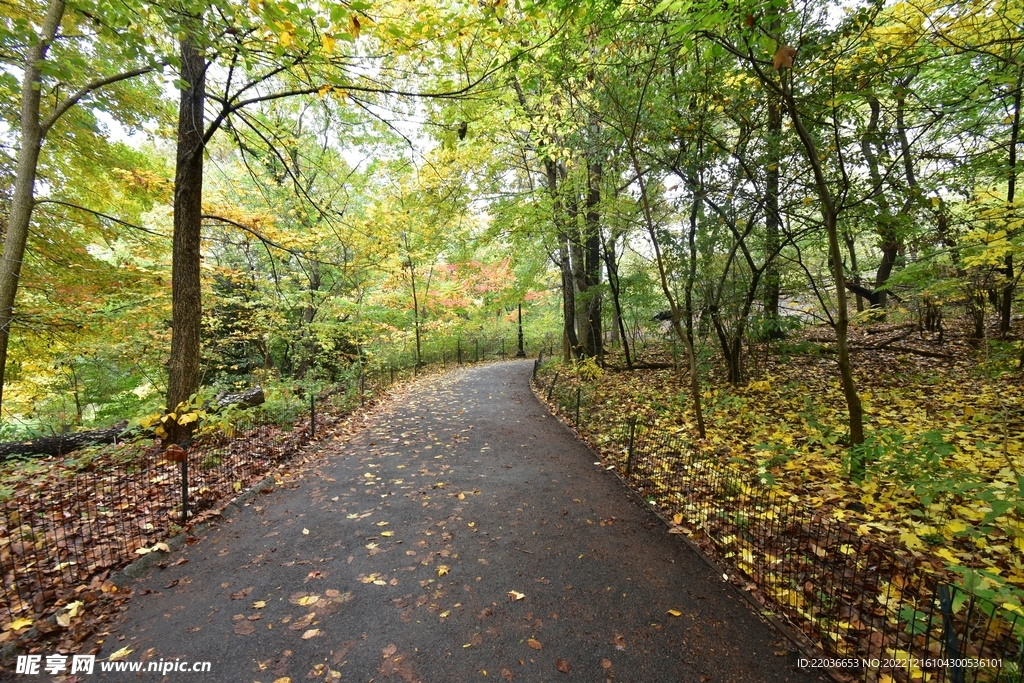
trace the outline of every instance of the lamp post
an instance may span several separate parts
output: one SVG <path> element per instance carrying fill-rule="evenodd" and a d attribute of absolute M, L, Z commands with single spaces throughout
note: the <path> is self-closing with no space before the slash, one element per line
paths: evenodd
<path fill-rule="evenodd" d="M 515 357 L 521 358 L 525 358 L 526 354 L 524 348 L 524 338 L 522 324 L 522 308 L 521 301 L 518 305 L 518 350 Z"/>

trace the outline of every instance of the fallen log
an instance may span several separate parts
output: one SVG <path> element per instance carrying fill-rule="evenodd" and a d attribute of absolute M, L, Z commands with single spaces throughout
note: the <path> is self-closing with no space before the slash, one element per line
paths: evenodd
<path fill-rule="evenodd" d="M 102 429 L 68 433 L 34 439 L 29 441 L 0 443 L 0 460 L 6 460 L 16 456 L 26 455 L 35 457 L 63 455 L 89 445 L 115 443 L 124 432 L 127 426 L 128 422 L 121 422 L 114 426 Z"/>
<path fill-rule="evenodd" d="M 207 410 L 220 410 L 234 406 L 240 406 L 244 408 L 253 407 L 263 404 L 265 400 L 265 396 L 262 387 L 255 387 L 241 392 L 231 393 L 225 393 L 216 395 Z"/>
<path fill-rule="evenodd" d="M 0 443 L 0 462 L 19 456 L 39 457 L 46 456 L 61 456 L 90 445 L 109 444 L 137 435 L 126 432 L 128 423 L 124 421 L 111 427 L 100 429 L 54 435 L 25 441 Z M 207 411 L 215 412 L 231 406 L 254 407 L 264 403 L 265 397 L 262 387 L 256 387 L 242 392 L 219 394 L 206 406 Z"/>

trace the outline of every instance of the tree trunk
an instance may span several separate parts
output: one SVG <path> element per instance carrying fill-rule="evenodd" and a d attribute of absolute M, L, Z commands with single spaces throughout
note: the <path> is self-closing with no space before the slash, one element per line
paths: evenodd
<path fill-rule="evenodd" d="M 782 114 L 779 102 L 774 95 L 770 94 L 768 106 L 769 163 L 766 179 L 765 217 L 766 235 L 766 254 L 770 257 L 779 251 L 781 222 L 779 201 L 780 189 L 781 138 Z M 777 261 L 773 258 L 768 265 L 765 275 L 764 304 L 764 316 L 776 323 L 771 330 L 773 335 L 778 333 L 777 319 L 779 314 L 781 287 L 781 280 Z"/>
<path fill-rule="evenodd" d="M 303 312 L 303 323 L 302 332 L 304 349 L 300 359 L 299 366 L 295 373 L 298 378 L 303 378 L 315 361 L 318 346 L 316 338 L 312 333 L 311 325 L 315 318 L 317 310 L 315 296 L 321 286 L 321 275 L 318 263 L 312 261 L 309 265 L 308 280 L 308 300 Z"/>
<path fill-rule="evenodd" d="M 609 285 L 612 296 L 615 329 L 622 344 L 627 369 L 633 369 L 633 364 L 629 346 L 628 335 L 625 329 L 621 306 L 621 288 L 618 273 L 618 265 L 615 250 L 616 235 L 604 245 L 604 253 Z"/>
<path fill-rule="evenodd" d="M 783 91 L 789 113 L 812 169 L 827 235 L 836 299 L 837 310 L 833 325 L 837 340 L 837 362 L 839 366 L 842 389 L 847 402 L 851 447 L 864 443 L 863 409 L 852 373 L 847 336 L 849 321 L 848 305 L 837 223 L 838 214 L 834 197 L 825 178 L 815 142 L 804 124 L 791 90 L 783 73 Z M 850 472 L 855 476 L 859 475 L 857 462 Z"/>
<path fill-rule="evenodd" d="M 174 411 L 200 388 L 201 302 L 200 259 L 204 148 L 205 60 L 189 35 L 180 42 L 181 64 L 181 79 L 189 84 L 180 94 L 175 184 L 172 257 L 172 336 L 168 383 L 167 410 Z M 188 437 L 189 427 L 172 424 L 167 443 L 179 443 Z"/>
<path fill-rule="evenodd" d="M 1019 138 L 1021 111 L 1022 89 L 1024 85 L 1024 69 L 1018 76 L 1014 98 L 1014 109 L 1009 146 L 1007 205 L 1011 207 L 1015 200 L 1017 149 Z M 1010 330 L 1012 315 L 1012 307 L 1015 284 L 1013 257 L 1012 253 L 1006 255 L 1004 261 L 1004 271 L 1005 283 L 1002 291 L 1000 317 L 1000 333 L 1005 336 Z"/>
<path fill-rule="evenodd" d="M 646 187 L 633 144 L 630 139 L 629 151 L 639 187 L 644 220 L 651 241 L 663 293 L 668 301 L 672 315 L 672 326 L 679 339 L 683 342 L 690 375 L 690 394 L 700 439 L 706 438 L 706 432 L 701 403 L 699 380 L 697 373 L 696 357 L 692 339 L 692 311 L 690 307 L 690 295 L 692 288 L 692 269 L 688 279 L 689 283 L 686 291 L 687 301 L 687 324 L 685 330 L 679 319 L 685 314 L 680 308 L 669 284 L 667 271 L 657 237 L 652 213 Z M 691 256 L 694 256 L 693 243 L 696 225 L 696 210 L 698 199 L 695 193 L 691 215 Z M 691 257 L 691 265 L 695 263 Z"/>
<path fill-rule="evenodd" d="M 586 301 L 586 340 L 584 346 L 588 355 L 603 363 L 603 341 L 601 311 L 602 305 L 599 287 L 601 279 L 601 245 L 600 210 L 602 171 L 602 163 L 593 161 L 588 168 L 588 189 L 585 219 L 586 233 L 584 243 L 584 283 L 588 295 Z"/>
<path fill-rule="evenodd" d="M 40 86 L 41 70 L 48 51 L 59 29 L 65 10 L 64 0 L 50 0 L 37 43 L 26 51 L 21 91 L 20 134 L 16 172 L 0 269 L 0 407 L 2 403 L 5 370 L 10 336 L 14 319 L 14 307 L 34 204 L 34 189 L 40 152 L 45 132 L 40 119 L 41 90 Z"/>
<path fill-rule="evenodd" d="M 559 264 L 563 297 L 563 360 L 567 362 L 578 353 L 579 346 L 575 324 L 575 292 L 569 253 L 569 241 L 564 226 L 564 217 L 562 213 L 562 203 L 559 196 L 558 181 L 558 172 L 555 162 L 551 160 L 544 161 L 549 193 L 552 198 L 553 220 L 559 240 Z"/>

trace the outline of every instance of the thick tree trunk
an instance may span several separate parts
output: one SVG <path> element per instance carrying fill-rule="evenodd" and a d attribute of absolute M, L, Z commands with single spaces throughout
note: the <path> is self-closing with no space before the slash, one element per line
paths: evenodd
<path fill-rule="evenodd" d="M 181 78 L 190 85 L 180 93 L 174 204 L 174 227 L 172 249 L 172 336 L 168 383 L 167 410 L 174 411 L 200 388 L 201 300 L 200 261 L 204 147 L 205 61 L 190 36 L 180 43 L 181 65 Z M 189 428 L 173 425 L 168 443 L 179 443 L 188 437 Z"/>
<path fill-rule="evenodd" d="M 40 117 L 41 90 L 40 86 L 41 68 L 58 30 L 65 11 L 65 0 L 50 0 L 39 36 L 39 42 L 26 51 L 21 90 L 20 134 L 16 172 L 0 269 L 0 406 L 2 402 L 6 362 L 11 331 L 14 320 L 14 307 L 34 204 L 34 189 L 40 152 L 45 132 Z"/>

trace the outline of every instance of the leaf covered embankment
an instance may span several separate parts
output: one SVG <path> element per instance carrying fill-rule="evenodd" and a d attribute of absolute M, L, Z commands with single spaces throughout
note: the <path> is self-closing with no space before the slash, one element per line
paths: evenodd
<path fill-rule="evenodd" d="M 821 330 L 813 331 L 802 341 L 788 343 L 757 359 L 757 378 L 740 387 L 719 383 L 703 388 L 708 437 L 700 441 L 686 394 L 686 379 L 672 370 L 613 371 L 587 377 L 562 369 L 558 382 L 563 401 L 575 404 L 576 390 L 569 386 L 582 382 L 580 432 L 611 463 L 623 468 L 622 430 L 631 416 L 679 439 L 749 478 L 786 495 L 791 503 L 807 508 L 810 517 L 824 515 L 848 524 L 864 541 L 898 547 L 907 557 L 937 573 L 970 575 L 969 584 L 984 591 L 996 589 L 1015 611 L 1020 609 L 1018 597 L 998 589 L 1003 582 L 1024 589 L 1024 490 L 1022 444 L 1024 396 L 1019 375 L 981 372 L 977 353 L 966 345 L 944 343 L 940 353 L 920 354 L 879 345 L 879 337 L 861 329 L 850 336 L 857 353 L 856 369 L 869 429 L 865 445 L 852 450 L 846 446 L 845 406 L 827 339 L 808 340 Z M 538 384 L 545 394 L 558 367 L 550 363 L 539 373 Z M 860 481 L 850 478 L 851 458 L 863 463 L 865 475 Z M 926 352 L 929 344 L 913 339 Z"/>

